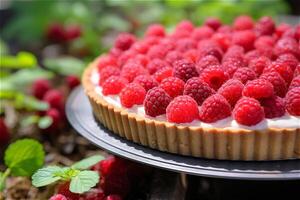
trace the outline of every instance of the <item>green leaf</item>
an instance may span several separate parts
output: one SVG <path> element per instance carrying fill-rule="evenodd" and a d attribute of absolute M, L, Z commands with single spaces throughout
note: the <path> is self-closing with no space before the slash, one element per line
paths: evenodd
<path fill-rule="evenodd" d="M 99 162 L 104 159 L 104 157 L 99 155 L 95 155 L 95 156 L 90 157 L 82 160 L 72 165 L 72 168 L 84 170 L 84 169 L 88 169 L 93 166 Z"/>
<path fill-rule="evenodd" d="M 41 117 L 38 122 L 38 127 L 41 129 L 45 129 L 49 127 L 50 127 L 53 122 L 53 119 L 52 118 L 48 116 L 43 116 L 45 117 Z"/>
<path fill-rule="evenodd" d="M 32 124 L 37 124 L 35 123 L 39 122 L 40 116 L 36 115 L 33 115 L 29 116 L 23 119 L 23 121 L 22 119 L 20 123 L 22 127 L 25 127 Z"/>
<path fill-rule="evenodd" d="M 83 62 L 79 59 L 72 57 L 61 57 L 63 58 L 49 59 L 45 59 L 43 64 L 44 64 L 46 68 L 51 70 L 62 75 L 74 75 L 81 76 L 82 73 L 85 67 L 85 63 Z"/>
<path fill-rule="evenodd" d="M 26 109 L 30 111 L 31 110 L 45 111 L 46 110 L 49 108 L 49 104 L 43 101 L 41 101 L 37 99 L 34 97 L 25 95 L 21 93 L 18 93 L 15 98 L 15 107 L 18 109 Z"/>
<path fill-rule="evenodd" d="M 10 169 L 12 174 L 16 176 L 30 176 L 38 169 L 43 165 L 44 161 L 45 153 L 41 144 L 35 140 L 31 139 L 21 139 L 23 140 L 19 140 L 14 143 L 10 144 L 5 153 L 4 159 L 6 166 Z"/>
<path fill-rule="evenodd" d="M 5 187 L 4 173 L 0 172 L 0 191 L 3 191 Z"/>
<path fill-rule="evenodd" d="M 56 174 L 60 172 L 63 169 L 57 166 L 49 166 L 38 170 L 32 177 L 32 184 L 36 187 L 42 187 L 48 185 L 57 181 L 61 179 L 62 178 L 56 175 Z"/>
<path fill-rule="evenodd" d="M 79 174 L 71 179 L 70 187 L 70 191 L 74 193 L 78 193 L 81 194 L 88 191 L 98 183 L 99 179 L 99 175 L 97 172 L 88 170 L 83 171 L 79 172 Z"/>
<path fill-rule="evenodd" d="M 20 52 L 17 55 L 17 56 L 6 55 L 2 56 L 2 57 L 0 61 L 0 67 L 3 67 L 12 69 L 27 68 L 31 68 L 36 67 L 37 63 L 37 59 L 36 58 L 32 53 L 26 52 Z"/>
<path fill-rule="evenodd" d="M 8 48 L 6 44 L 3 40 L 0 39 L 0 55 L 5 55 L 9 53 L 9 52 Z"/>

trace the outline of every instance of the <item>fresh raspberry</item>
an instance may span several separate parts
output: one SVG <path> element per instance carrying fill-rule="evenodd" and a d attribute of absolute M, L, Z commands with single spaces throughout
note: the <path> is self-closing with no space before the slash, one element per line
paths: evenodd
<path fill-rule="evenodd" d="M 65 37 L 67 41 L 71 41 L 81 36 L 82 33 L 81 28 L 79 25 L 73 24 L 74 25 L 70 25 L 65 28 Z"/>
<path fill-rule="evenodd" d="M 148 50 L 150 47 L 150 46 L 147 42 L 143 40 L 144 41 L 139 41 L 133 44 L 131 48 L 132 50 L 137 52 L 138 53 L 142 54 L 146 54 Z"/>
<path fill-rule="evenodd" d="M 102 85 L 109 77 L 114 76 L 119 76 L 121 72 L 119 68 L 111 67 L 107 67 L 105 68 L 100 71 L 100 76 L 99 85 Z"/>
<path fill-rule="evenodd" d="M 103 95 L 112 95 L 119 94 L 124 87 L 128 84 L 128 80 L 122 77 L 118 76 L 110 76 L 102 85 L 102 91 Z"/>
<path fill-rule="evenodd" d="M 204 69 L 210 66 L 217 65 L 219 65 L 220 64 L 218 59 L 215 57 L 211 55 L 208 55 L 202 58 L 198 61 L 197 60 L 196 66 L 195 64 L 198 74 L 201 74 Z"/>
<path fill-rule="evenodd" d="M 259 100 L 261 105 L 264 109 L 265 117 L 268 118 L 274 118 L 283 116 L 285 113 L 285 107 L 284 100 L 281 98 L 277 96 L 272 97 Z"/>
<path fill-rule="evenodd" d="M 188 31 L 191 33 L 193 31 L 194 27 L 193 23 L 190 21 L 188 20 L 184 20 L 180 22 L 176 27 L 175 31 L 179 31 L 183 30 Z"/>
<path fill-rule="evenodd" d="M 184 58 L 182 53 L 178 51 L 174 50 L 169 52 L 168 53 L 165 58 L 165 61 L 169 63 L 171 65 L 176 62 L 176 61 L 181 60 Z"/>
<path fill-rule="evenodd" d="M 145 36 L 147 37 L 151 36 L 160 37 L 164 37 L 165 35 L 165 30 L 164 26 L 163 26 L 160 24 L 153 24 L 149 26 L 146 31 Z"/>
<path fill-rule="evenodd" d="M 222 23 L 218 18 L 212 17 L 210 17 L 206 19 L 204 23 L 206 25 L 210 27 L 214 30 L 217 30 L 220 26 L 221 28 Z"/>
<path fill-rule="evenodd" d="M 293 38 L 287 37 L 285 37 L 278 40 L 274 47 L 274 53 L 277 57 L 278 56 L 282 54 L 290 53 L 297 57 L 299 57 L 300 56 L 300 52 L 297 41 Z"/>
<path fill-rule="evenodd" d="M 110 195 L 106 197 L 105 200 L 122 200 L 122 198 L 118 195 Z"/>
<path fill-rule="evenodd" d="M 281 78 L 280 74 L 275 71 L 272 71 L 264 73 L 259 77 L 262 79 L 264 79 L 268 81 L 273 85 L 275 94 L 281 97 L 284 97 L 286 93 L 287 89 L 287 87 L 286 83 L 282 77 Z"/>
<path fill-rule="evenodd" d="M 248 30 L 253 28 L 254 27 L 254 23 L 253 19 L 249 16 L 245 15 L 242 15 L 238 17 L 234 20 L 233 27 L 236 30 Z"/>
<path fill-rule="evenodd" d="M 281 56 L 280 54 L 276 60 L 276 62 L 281 63 L 283 63 L 289 65 L 292 70 L 294 71 L 299 62 L 297 58 L 292 54 L 281 54 Z"/>
<path fill-rule="evenodd" d="M 273 51 L 273 47 L 269 46 L 264 46 L 264 48 L 262 47 L 258 49 L 255 50 L 259 53 L 259 56 L 265 56 L 271 59 L 274 57 Z"/>
<path fill-rule="evenodd" d="M 46 116 L 50 117 L 52 120 L 52 125 L 51 123 L 50 127 L 47 128 L 48 131 L 53 131 L 58 129 L 60 125 L 61 119 L 61 115 L 59 111 L 60 110 L 58 110 L 54 108 L 50 108 L 46 113 Z"/>
<path fill-rule="evenodd" d="M 127 161 L 121 158 L 113 156 L 109 156 L 104 160 L 101 161 L 97 164 L 92 167 L 92 170 L 97 171 L 104 177 L 108 176 L 111 174 L 123 175 L 126 174 L 127 168 Z"/>
<path fill-rule="evenodd" d="M 109 50 L 109 54 L 108 52 L 109 56 L 110 56 L 115 59 L 117 60 L 117 58 L 119 58 L 123 52 L 123 51 L 115 47 L 113 47 Z"/>
<path fill-rule="evenodd" d="M 228 34 L 232 32 L 233 31 L 231 26 L 227 25 L 223 25 L 221 26 L 217 29 L 217 33 L 223 33 Z"/>
<path fill-rule="evenodd" d="M 259 36 L 264 35 L 272 35 L 275 30 L 275 24 L 272 18 L 267 16 L 260 18 L 258 22 L 256 23 L 255 30 Z"/>
<path fill-rule="evenodd" d="M 249 97 L 256 98 L 254 99 L 266 98 L 270 97 L 274 95 L 274 88 L 272 84 L 268 81 L 264 79 L 254 79 L 256 80 L 248 81 L 243 90 L 243 95 Z"/>
<path fill-rule="evenodd" d="M 106 195 L 115 194 L 119 195 L 123 197 L 127 197 L 125 196 L 129 193 L 131 185 L 130 181 L 127 175 L 125 174 L 124 173 L 121 177 L 119 174 L 114 174 L 112 173 L 107 176 L 103 177 L 101 177 L 100 182 L 100 186 L 103 190 Z"/>
<path fill-rule="evenodd" d="M 226 52 L 229 47 L 231 44 L 231 36 L 230 34 L 222 33 L 215 33 L 212 37 L 211 39 L 215 42 L 221 47 L 224 52 Z"/>
<path fill-rule="evenodd" d="M 192 63 L 186 60 L 180 60 L 174 63 L 173 73 L 173 77 L 174 76 L 181 79 L 185 82 L 189 79 L 193 77 L 199 76 L 198 75 L 198 73 L 195 67 L 195 64 Z"/>
<path fill-rule="evenodd" d="M 48 25 L 46 33 L 47 39 L 53 42 L 59 42 L 57 43 L 65 42 L 66 40 L 66 35 L 65 30 L 63 25 L 59 23 L 51 23 L 53 24 Z"/>
<path fill-rule="evenodd" d="M 244 56 L 244 58 L 245 62 L 249 64 L 251 61 L 256 59 L 262 56 L 260 52 L 259 51 L 255 49 L 256 50 L 251 50 L 247 52 Z"/>
<path fill-rule="evenodd" d="M 245 31 L 240 31 L 234 32 L 232 39 L 233 44 L 242 46 L 245 50 L 246 51 L 248 51 L 254 48 L 254 42 L 256 38 L 255 33 L 251 30 L 243 30 Z"/>
<path fill-rule="evenodd" d="M 168 38 L 164 38 L 159 41 L 159 45 L 160 45 L 164 48 L 165 48 L 167 52 L 174 50 L 176 45 L 177 40 L 173 39 L 174 38 L 166 37 Z"/>
<path fill-rule="evenodd" d="M 69 190 L 70 184 L 69 182 L 65 182 L 63 183 L 59 185 L 58 184 L 58 189 L 57 193 L 62 195 L 66 197 L 67 199 L 68 200 L 78 200 L 80 199 L 80 195 L 78 194 L 73 193 Z"/>
<path fill-rule="evenodd" d="M 200 78 L 205 82 L 209 84 L 211 88 L 215 89 L 213 90 L 218 90 L 225 81 L 228 80 L 229 77 L 228 76 L 221 67 L 222 66 L 216 65 L 212 66 L 211 66 L 204 69 L 200 75 Z"/>
<path fill-rule="evenodd" d="M 140 75 L 136 77 L 133 82 L 136 83 L 137 83 L 143 87 L 147 91 L 153 88 L 154 87 L 158 86 L 158 82 L 151 76 L 147 75 Z"/>
<path fill-rule="evenodd" d="M 175 49 L 180 52 L 185 52 L 191 49 L 195 49 L 197 47 L 197 43 L 193 40 L 189 38 L 185 38 L 181 39 L 177 41 Z"/>
<path fill-rule="evenodd" d="M 55 108 L 59 110 L 61 109 L 64 104 L 64 97 L 62 92 L 56 89 L 52 89 L 48 91 L 44 94 L 43 101 L 47 102 L 50 106 L 51 108 Z"/>
<path fill-rule="evenodd" d="M 196 49 L 191 49 L 189 50 L 185 52 L 184 51 L 183 58 L 184 59 L 185 59 L 193 63 L 197 63 L 195 62 L 197 61 L 199 57 L 198 54 L 198 50 Z"/>
<path fill-rule="evenodd" d="M 238 68 L 233 75 L 233 78 L 236 79 L 240 80 L 244 85 L 247 81 L 251 80 L 254 80 L 256 78 L 256 74 L 251 68 L 245 67 L 241 67 L 243 68 Z"/>
<path fill-rule="evenodd" d="M 143 103 L 146 93 L 145 89 L 140 85 L 136 83 L 132 83 L 124 87 L 120 93 L 120 97 L 121 103 L 124 107 L 129 108 L 130 108 L 134 105 L 140 105 Z"/>
<path fill-rule="evenodd" d="M 31 92 L 36 98 L 41 99 L 44 97 L 45 93 L 51 89 L 51 85 L 49 81 L 45 79 L 39 79 L 35 81 L 34 81 L 31 88 Z"/>
<path fill-rule="evenodd" d="M 166 109 L 172 99 L 163 89 L 159 87 L 155 87 L 148 91 L 148 92 L 145 98 L 144 105 L 145 113 L 150 116 L 155 117 L 166 113 Z"/>
<path fill-rule="evenodd" d="M 294 71 L 294 77 L 298 76 L 299 74 L 300 76 L 300 62 L 296 67 Z"/>
<path fill-rule="evenodd" d="M 240 124 L 248 126 L 250 126 L 254 125 L 258 123 L 264 119 L 264 112 L 263 108 L 257 100 L 249 97 L 242 97 L 236 104 L 234 109 L 233 112 L 233 116 L 236 121 Z"/>
<path fill-rule="evenodd" d="M 4 118 L 0 118 L 0 144 L 2 144 L 3 145 L 8 143 L 10 139 L 10 134 L 8 128 L 5 123 Z"/>
<path fill-rule="evenodd" d="M 130 82 L 131 82 L 135 79 L 134 78 L 140 75 L 147 75 L 148 73 L 146 69 L 141 65 L 137 63 L 133 62 L 128 62 L 130 63 L 125 64 L 122 69 L 121 74 L 121 76 L 125 78 Z"/>
<path fill-rule="evenodd" d="M 200 114 L 200 120 L 204 122 L 209 123 L 215 122 L 219 120 L 223 119 L 231 115 L 231 106 L 223 96 L 219 94 L 214 94 L 206 99 L 203 103 L 201 107 L 199 112 Z"/>
<path fill-rule="evenodd" d="M 224 55 L 223 60 L 221 61 L 226 61 L 227 59 L 238 58 L 240 59 L 241 58 L 244 56 L 244 48 L 240 46 L 236 45 L 231 45 L 233 46 L 230 46 Z"/>
<path fill-rule="evenodd" d="M 80 80 L 77 76 L 73 75 L 70 75 L 65 78 L 65 82 L 66 82 L 70 90 L 74 89 L 76 86 L 80 85 Z"/>
<path fill-rule="evenodd" d="M 173 69 L 170 67 L 166 67 L 162 68 L 159 70 L 153 75 L 155 79 L 159 82 L 160 82 L 166 78 L 171 77 L 173 72 Z"/>
<path fill-rule="evenodd" d="M 105 68 L 108 67 L 113 67 L 111 66 L 117 67 L 117 60 L 113 57 L 109 55 L 104 55 L 102 56 L 97 59 L 97 63 L 98 71 L 100 71 Z"/>
<path fill-rule="evenodd" d="M 254 47 L 259 50 L 261 50 L 265 48 L 266 46 L 271 47 L 273 47 L 275 43 L 275 41 L 273 37 L 271 36 L 263 35 L 265 36 L 261 36 L 258 38 L 257 39 L 254 44 Z"/>
<path fill-rule="evenodd" d="M 64 195 L 60 194 L 57 194 L 53 196 L 48 200 L 68 200 Z"/>
<path fill-rule="evenodd" d="M 170 64 L 163 60 L 159 59 L 153 59 L 152 61 L 151 59 L 147 65 L 147 68 L 150 74 L 153 74 L 159 70 L 166 67 L 170 67 Z"/>
<path fill-rule="evenodd" d="M 290 90 L 296 87 L 300 87 L 300 75 L 299 75 L 293 79 L 289 87 L 289 91 Z"/>
<path fill-rule="evenodd" d="M 93 188 L 95 189 L 92 189 L 87 192 L 83 195 L 84 200 L 105 200 L 105 195 L 102 189 L 97 188 Z"/>
<path fill-rule="evenodd" d="M 150 47 L 147 53 L 147 56 L 151 59 L 159 58 L 160 59 L 164 59 L 164 58 L 168 52 L 168 49 L 166 48 L 167 47 L 160 44 L 156 44 L 158 45 L 154 45 Z"/>
<path fill-rule="evenodd" d="M 128 50 L 127 50 L 123 52 L 122 53 L 118 58 L 117 62 L 118 66 L 121 66 L 125 65 L 128 61 L 133 59 L 137 54 L 137 52 L 136 52 L 131 49 L 130 49 Z"/>
<path fill-rule="evenodd" d="M 208 55 L 212 55 L 216 57 L 220 62 L 223 56 L 223 52 L 221 48 L 219 47 L 217 43 L 212 40 L 201 40 L 198 44 L 198 50 L 199 58 L 201 58 Z"/>
<path fill-rule="evenodd" d="M 159 43 L 161 39 L 160 37 L 156 37 L 152 36 L 153 37 L 147 37 L 143 40 L 149 47 L 155 45 Z"/>
<path fill-rule="evenodd" d="M 135 36 L 131 34 L 127 33 L 123 33 L 119 34 L 115 41 L 115 42 L 114 46 L 119 49 L 124 50 L 122 51 L 128 50 L 131 46 L 136 40 Z"/>
<path fill-rule="evenodd" d="M 289 66 L 284 63 L 280 63 L 275 61 L 276 62 L 273 62 L 268 66 L 265 68 L 264 69 L 264 73 L 272 71 L 274 71 L 278 72 L 288 85 L 290 83 L 293 78 L 293 72 L 291 68 Z"/>
<path fill-rule="evenodd" d="M 233 108 L 234 106 L 238 100 L 242 97 L 242 93 L 244 85 L 238 80 L 234 79 L 230 79 L 226 82 L 219 88 L 218 93 L 224 97 Z"/>
<path fill-rule="evenodd" d="M 252 60 L 250 60 L 248 67 L 253 70 L 254 70 L 254 71 L 258 76 L 262 74 L 264 69 L 265 68 L 271 64 L 271 60 L 268 58 L 264 56 L 263 56 L 256 58 Z"/>
<path fill-rule="evenodd" d="M 291 115 L 300 116 L 300 87 L 294 87 L 296 88 L 292 88 L 286 95 L 286 99 L 285 97 L 286 103 L 286 109 Z"/>
<path fill-rule="evenodd" d="M 182 95 L 184 87 L 185 82 L 178 78 L 174 77 L 170 77 L 165 79 L 160 83 L 160 87 L 162 88 L 173 98 L 177 96 Z"/>
<path fill-rule="evenodd" d="M 279 24 L 276 28 L 276 32 L 275 32 L 276 34 L 279 38 L 282 37 L 283 34 L 287 31 L 292 28 L 291 25 L 284 23 Z"/>
<path fill-rule="evenodd" d="M 173 101 L 171 101 L 166 110 L 167 115 L 167 119 L 169 122 L 180 123 L 186 123 L 191 122 L 196 119 L 198 118 L 199 112 L 197 102 L 191 97 L 187 95 L 182 95 L 184 96 L 179 96 L 173 99 Z"/>
<path fill-rule="evenodd" d="M 195 40 L 195 41 L 199 41 L 203 39 L 209 39 L 214 33 L 214 31 L 211 27 L 207 26 L 203 26 L 201 27 L 195 28 L 193 32 L 192 33 L 191 38 Z"/>
<path fill-rule="evenodd" d="M 139 54 L 135 55 L 133 58 L 129 58 L 127 62 L 129 63 L 130 62 L 134 62 L 143 66 L 144 67 L 146 67 L 149 62 L 149 58 L 145 55 L 141 54 Z"/>
<path fill-rule="evenodd" d="M 200 106 L 206 98 L 210 96 L 216 92 L 208 85 L 208 84 L 196 77 L 189 79 L 184 86 L 184 90 L 183 94 L 186 95 L 191 96 L 197 103 Z"/>

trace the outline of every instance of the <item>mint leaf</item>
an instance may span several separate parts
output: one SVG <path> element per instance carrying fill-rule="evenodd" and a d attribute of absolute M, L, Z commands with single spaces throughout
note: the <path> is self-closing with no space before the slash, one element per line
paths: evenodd
<path fill-rule="evenodd" d="M 15 56 L 7 55 L 3 55 L 0 61 L 0 67 L 2 67 L 14 69 L 25 68 L 29 68 L 36 67 L 37 63 L 37 60 L 33 53 L 26 52 L 20 52 Z"/>
<path fill-rule="evenodd" d="M 104 159 L 104 157 L 99 155 L 95 155 L 95 156 L 90 157 L 82 160 L 72 165 L 72 168 L 84 170 L 84 169 L 88 169 L 93 166 L 99 162 Z"/>
<path fill-rule="evenodd" d="M 70 187 L 70 191 L 74 193 L 78 193 L 81 194 L 88 191 L 98 183 L 99 179 L 99 175 L 98 173 L 94 171 L 86 170 L 87 171 L 83 171 L 79 172 L 79 174 L 71 179 Z"/>
<path fill-rule="evenodd" d="M 40 118 L 40 116 L 36 115 L 33 115 L 29 116 L 25 118 L 22 120 L 21 119 L 20 125 L 23 127 L 25 127 L 29 125 L 34 124 L 38 122 Z"/>
<path fill-rule="evenodd" d="M 15 98 L 14 104 L 17 109 L 25 109 L 30 111 L 35 110 L 42 111 L 46 111 L 49 107 L 48 103 L 41 101 L 32 96 L 28 96 L 24 94 L 20 93 L 16 95 Z"/>
<path fill-rule="evenodd" d="M 42 116 L 38 122 L 38 127 L 41 129 L 45 129 L 49 127 L 50 127 L 53 122 L 53 119 L 52 118 L 48 116 L 44 116 L 43 118 Z"/>
<path fill-rule="evenodd" d="M 57 166 L 48 166 L 48 167 L 40 169 L 32 176 L 32 184 L 36 187 L 40 187 L 48 185 L 57 181 L 61 179 L 62 178 L 56 175 L 56 174 L 61 172 L 62 168 L 61 168 Z"/>
<path fill-rule="evenodd" d="M 5 153 L 4 160 L 6 165 L 11 171 L 12 175 L 19 176 L 30 176 L 38 169 L 43 165 L 44 161 L 45 153 L 41 144 L 38 142 L 32 139 L 21 139 L 23 140 L 19 140 L 14 143 L 10 144 Z"/>

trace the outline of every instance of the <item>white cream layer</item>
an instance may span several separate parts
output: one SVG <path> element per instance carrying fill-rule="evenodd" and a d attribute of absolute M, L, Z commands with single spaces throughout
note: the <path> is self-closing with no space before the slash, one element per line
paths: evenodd
<path fill-rule="evenodd" d="M 240 124 L 235 120 L 231 117 L 226 118 L 213 123 L 205 123 L 198 120 L 194 120 L 194 121 L 190 123 L 185 123 L 181 125 L 201 127 L 206 128 L 213 128 L 236 129 L 260 130 L 262 130 L 269 128 L 300 128 L 300 117 L 296 117 L 287 114 L 281 117 L 270 119 L 265 119 L 259 123 L 253 126 L 245 126 Z M 98 85 L 100 77 L 97 71 L 92 71 L 91 82 L 95 85 L 95 89 L 96 93 L 100 95 L 104 100 L 113 105 L 119 108 L 123 107 L 122 106 L 118 95 L 112 95 L 104 96 L 102 93 L 102 88 Z M 135 113 L 146 118 L 153 119 L 160 121 L 167 121 L 165 115 L 161 115 L 154 118 L 146 115 L 143 105 L 136 105 L 131 108 L 126 110 L 131 113 Z"/>

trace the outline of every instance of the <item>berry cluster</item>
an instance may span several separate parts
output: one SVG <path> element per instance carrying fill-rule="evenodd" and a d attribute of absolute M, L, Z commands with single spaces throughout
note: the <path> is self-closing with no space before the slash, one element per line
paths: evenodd
<path fill-rule="evenodd" d="M 250 16 L 240 16 L 235 19 L 232 26 L 224 25 L 216 18 L 207 19 L 202 26 L 196 27 L 189 21 L 183 21 L 178 24 L 173 32 L 167 33 L 162 25 L 156 24 L 149 26 L 143 39 L 137 39 L 134 35 L 127 33 L 120 34 L 116 40 L 114 46 L 107 55 L 101 56 L 98 61 L 98 67 L 100 75 L 99 84 L 103 87 L 103 95 L 114 95 L 119 94 L 122 105 L 127 108 L 143 104 L 147 115 L 154 117 L 165 113 L 169 122 L 182 123 L 190 122 L 196 119 L 210 123 L 232 116 L 238 123 L 249 126 L 257 124 L 265 118 L 281 117 L 287 112 L 291 115 L 300 116 L 300 61 L 300 25 L 294 27 L 283 24 L 276 26 L 271 17 L 263 17 L 256 22 Z"/>

